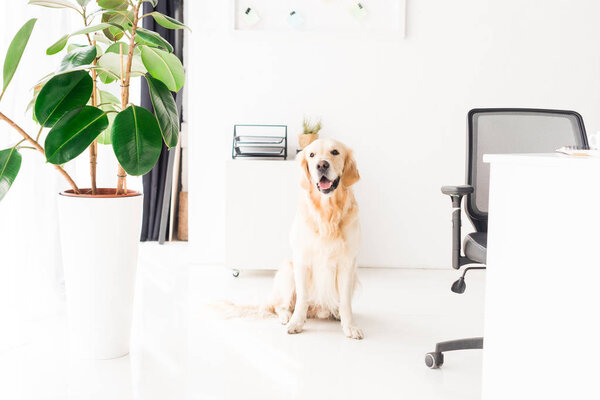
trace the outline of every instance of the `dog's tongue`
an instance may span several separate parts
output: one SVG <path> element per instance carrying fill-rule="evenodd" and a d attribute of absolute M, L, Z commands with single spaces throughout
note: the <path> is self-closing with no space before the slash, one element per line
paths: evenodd
<path fill-rule="evenodd" d="M 333 182 L 323 177 L 319 183 L 319 185 L 320 189 L 325 190 L 329 189 L 331 187 L 332 183 Z"/>

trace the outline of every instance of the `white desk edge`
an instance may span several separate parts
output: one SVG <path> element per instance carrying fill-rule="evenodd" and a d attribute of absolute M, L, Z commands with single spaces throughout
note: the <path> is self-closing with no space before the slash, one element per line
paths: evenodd
<path fill-rule="evenodd" d="M 591 163 L 600 164 L 600 157 L 590 156 L 570 156 L 558 153 L 523 153 L 519 154 L 483 154 L 483 161 L 486 163 L 501 163 L 547 165 L 559 165 L 564 164 L 565 161 L 575 163 L 583 163 L 588 165 Z"/>

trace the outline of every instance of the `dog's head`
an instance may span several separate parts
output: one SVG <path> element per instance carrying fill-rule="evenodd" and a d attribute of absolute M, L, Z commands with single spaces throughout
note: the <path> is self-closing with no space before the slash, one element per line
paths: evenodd
<path fill-rule="evenodd" d="M 357 182 L 360 178 L 352 152 L 344 144 L 332 139 L 318 139 L 305 148 L 299 155 L 300 164 L 303 172 L 302 177 L 302 185 L 304 189 L 316 188 L 321 193 L 325 195 L 333 193 L 339 186 L 348 187 Z"/>

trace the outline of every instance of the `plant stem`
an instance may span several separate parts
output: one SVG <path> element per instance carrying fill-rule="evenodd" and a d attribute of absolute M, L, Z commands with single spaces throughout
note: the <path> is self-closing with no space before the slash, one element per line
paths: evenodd
<path fill-rule="evenodd" d="M 4 120 L 6 122 L 21 135 L 24 139 L 28 141 L 45 157 L 45 152 L 43 148 L 39 144 L 39 143 L 30 136 L 19 126 L 13 121 L 0 111 L 0 120 Z M 76 194 L 79 194 L 80 192 L 77 186 L 73 180 L 67 172 L 63 168 L 56 164 L 55 167 L 63 176 L 68 182 L 71 187 Z"/>
<path fill-rule="evenodd" d="M 91 183 L 92 195 L 97 195 L 97 139 L 95 139 L 89 147 L 90 167 L 90 173 Z M 98 103 L 97 98 L 97 72 L 93 67 L 92 70 L 93 88 L 91 102 L 92 106 L 96 107 Z M 93 65 L 95 66 L 98 58 L 94 58 Z M 93 46 L 97 45 L 95 39 L 92 44 Z"/>
<path fill-rule="evenodd" d="M 44 125 L 40 126 L 40 130 L 39 130 L 35 140 L 38 142 L 39 142 L 39 139 L 43 130 L 44 126 L 42 126 Z"/>
<path fill-rule="evenodd" d="M 123 111 L 129 102 L 129 89 L 133 56 L 135 45 L 135 41 L 136 33 L 139 21 L 139 10 L 143 0 L 138 0 L 138 4 L 134 6 L 134 19 L 132 27 L 130 41 L 127 58 L 127 64 L 125 69 L 123 72 L 123 56 L 122 45 L 120 50 L 121 56 L 121 84 L 122 88 L 121 93 L 121 104 Z M 127 192 L 126 185 L 126 172 L 119 163 L 118 170 L 117 194 L 124 194 Z"/>

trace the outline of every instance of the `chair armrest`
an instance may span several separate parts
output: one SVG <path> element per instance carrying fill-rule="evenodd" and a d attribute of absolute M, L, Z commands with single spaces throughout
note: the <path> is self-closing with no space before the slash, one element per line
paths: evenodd
<path fill-rule="evenodd" d="M 470 194 L 474 192 L 474 190 L 473 186 L 469 185 L 462 185 L 458 186 L 443 186 L 441 189 L 442 193 L 446 195 L 453 196 L 459 196 L 461 197 L 465 195 Z"/>
<path fill-rule="evenodd" d="M 469 259 L 461 255 L 461 204 L 463 196 L 473 193 L 475 189 L 470 185 L 461 185 L 459 186 L 443 186 L 441 189 L 442 193 L 450 196 L 452 203 L 453 210 L 452 215 L 452 268 L 457 269 L 471 261 Z"/>

